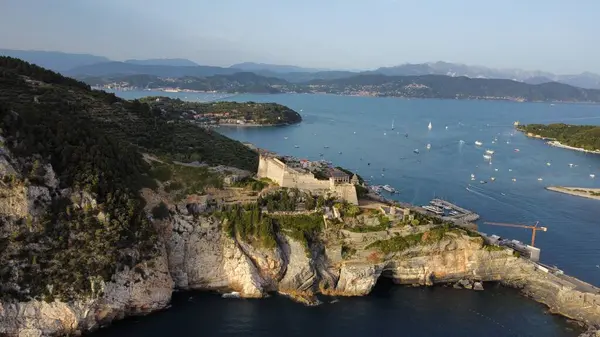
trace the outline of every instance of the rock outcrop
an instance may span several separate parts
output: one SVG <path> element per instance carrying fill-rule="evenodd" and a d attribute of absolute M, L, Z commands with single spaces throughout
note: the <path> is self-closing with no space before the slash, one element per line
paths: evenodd
<path fill-rule="evenodd" d="M 126 316 L 146 314 L 163 308 L 169 303 L 174 285 L 168 271 L 166 256 L 162 254 L 154 260 L 146 262 L 135 267 L 115 274 L 112 281 L 100 284 L 103 294 L 96 298 L 68 303 L 57 301 L 49 303 L 42 301 L 33 301 L 14 303 L 0 303 L 0 336 L 56 336 L 70 334 L 78 334 L 82 332 L 94 330 Z"/>

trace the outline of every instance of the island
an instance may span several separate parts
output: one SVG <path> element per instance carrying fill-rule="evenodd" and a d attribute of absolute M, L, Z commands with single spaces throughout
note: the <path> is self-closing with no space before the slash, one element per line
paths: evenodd
<path fill-rule="evenodd" d="M 558 192 L 571 195 L 583 197 L 598 200 L 600 200 L 600 188 L 594 188 L 574 187 L 550 186 L 545 188 L 548 190 Z"/>
<path fill-rule="evenodd" d="M 158 109 L 160 113 L 172 119 L 179 118 L 201 126 L 275 126 L 295 124 L 301 122 L 302 118 L 299 113 L 285 106 L 276 103 L 236 102 L 223 101 L 204 103 L 187 101 L 165 97 L 158 97 L 157 96 L 141 98 L 140 102 L 147 104 L 154 109 Z"/>
<path fill-rule="evenodd" d="M 454 218 L 439 217 L 422 207 L 398 203 L 376 195 L 358 175 L 325 161 L 309 161 L 254 148 L 228 138 L 209 128 L 200 128 L 144 102 L 124 100 L 104 92 L 93 90 L 86 84 L 13 58 L 0 57 L 0 312 L 0 336 L 48 336 L 81 335 L 128 316 L 145 315 L 168 307 L 173 291 L 200 290 L 221 292 L 226 297 L 263 298 L 275 292 L 307 305 L 318 305 L 320 296 L 363 296 L 370 293 L 380 278 L 389 278 L 399 285 L 416 286 L 449 285 L 456 288 L 482 291 L 488 281 L 520 289 L 524 294 L 548 306 L 550 311 L 591 326 L 600 324 L 600 289 L 538 262 L 533 248 L 484 234 Z M 466 209 L 437 202 L 466 216 L 472 216 Z"/>
<path fill-rule="evenodd" d="M 516 122 L 516 129 L 528 135 L 526 136 L 547 140 L 547 144 L 558 147 L 590 153 L 600 154 L 600 126 L 590 125 L 574 125 L 559 123 L 546 125 L 542 124 L 537 124 L 519 125 Z"/>

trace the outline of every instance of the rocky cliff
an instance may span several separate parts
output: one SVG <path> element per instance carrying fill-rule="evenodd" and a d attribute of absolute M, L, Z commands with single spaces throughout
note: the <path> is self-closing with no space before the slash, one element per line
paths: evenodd
<path fill-rule="evenodd" d="M 586 294 L 557 280 L 556 276 L 539 271 L 530 262 L 513 256 L 510 251 L 490 251 L 485 249 L 481 239 L 463 235 L 447 235 L 437 242 L 408 249 L 398 253 L 385 254 L 370 250 L 367 258 L 344 260 L 334 256 L 343 240 L 329 239 L 309 247 L 284 234 L 279 234 L 276 248 L 266 249 L 223 234 L 220 221 L 206 217 L 194 217 L 184 212 L 173 213 L 170 219 L 156 223 L 161 229 L 161 252 L 155 259 L 115 274 L 112 281 L 102 285 L 101 295 L 88 300 L 69 303 L 34 301 L 15 303 L 3 303 L 0 307 L 0 334 L 26 336 L 56 335 L 91 330 L 128 315 L 143 314 L 164 308 L 168 304 L 172 289 L 206 289 L 239 292 L 242 297 L 260 297 L 271 291 L 277 291 L 309 304 L 315 303 L 314 295 L 318 293 L 341 296 L 359 296 L 368 294 L 380 277 L 388 277 L 400 284 L 428 285 L 462 280 L 499 281 L 507 285 L 523 289 L 524 293 L 548 305 L 552 311 L 592 324 L 600 324 L 600 302 L 596 295 Z"/>

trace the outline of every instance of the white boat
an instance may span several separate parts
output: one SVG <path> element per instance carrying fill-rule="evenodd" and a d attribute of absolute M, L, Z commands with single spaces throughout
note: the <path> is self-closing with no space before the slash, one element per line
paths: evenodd
<path fill-rule="evenodd" d="M 489 178 L 492 180 L 490 181 L 494 181 L 497 179 L 494 177 Z"/>
<path fill-rule="evenodd" d="M 413 150 L 414 153 L 419 154 L 419 150 L 417 149 Z"/>
<path fill-rule="evenodd" d="M 294 145 L 295 148 L 299 148 L 299 146 L 298 145 Z"/>
<path fill-rule="evenodd" d="M 475 145 L 477 146 L 481 146 L 483 143 L 480 141 L 475 141 Z"/>
<path fill-rule="evenodd" d="M 448 128 L 448 126 L 445 126 L 446 131 Z"/>
<path fill-rule="evenodd" d="M 546 163 L 547 166 L 551 166 L 551 163 L 549 162 Z"/>
<path fill-rule="evenodd" d="M 440 208 L 435 206 L 427 205 L 423 205 L 422 208 L 439 215 L 443 215 L 444 213 L 444 211 Z"/>
<path fill-rule="evenodd" d="M 382 188 L 386 191 L 390 193 L 395 193 L 396 191 L 392 186 L 385 184 Z"/>
<path fill-rule="evenodd" d="M 568 165 L 571 167 L 573 167 L 573 164 L 571 163 Z"/>
<path fill-rule="evenodd" d="M 508 171 L 511 172 L 512 172 L 512 169 L 509 168 Z"/>
<path fill-rule="evenodd" d="M 483 155 L 484 159 L 489 160 L 493 159 L 492 158 L 490 155 L 486 154 Z"/>
<path fill-rule="evenodd" d="M 286 140 L 289 138 L 287 136 L 283 138 Z"/>
<path fill-rule="evenodd" d="M 466 142 L 463 140 L 459 140 L 460 145 L 461 144 L 464 144 Z"/>
<path fill-rule="evenodd" d="M 590 176 L 589 174 L 590 178 L 595 178 L 595 174 L 590 174 Z"/>
<path fill-rule="evenodd" d="M 496 171 L 498 171 L 498 168 L 493 169 Z"/>
<path fill-rule="evenodd" d="M 426 148 L 427 148 L 428 151 L 431 147 L 431 144 L 427 144 Z"/>
<path fill-rule="evenodd" d="M 520 149 L 517 148 L 513 151 L 517 152 L 520 152 Z"/>
<path fill-rule="evenodd" d="M 386 136 L 388 134 L 384 132 L 384 136 Z"/>
<path fill-rule="evenodd" d="M 231 293 L 226 293 L 222 295 L 222 298 L 240 298 L 240 293 L 238 292 L 229 292 Z"/>
<path fill-rule="evenodd" d="M 515 182 L 516 182 L 516 178 L 513 178 L 512 181 Z"/>
<path fill-rule="evenodd" d="M 471 180 L 475 180 L 475 175 L 473 174 L 471 174 Z"/>
<path fill-rule="evenodd" d="M 539 181 L 543 181 L 543 178 L 539 177 L 541 178 L 536 179 Z"/>
<path fill-rule="evenodd" d="M 487 150 L 485 151 L 486 153 L 492 155 L 490 154 L 494 154 L 494 151 L 492 150 Z"/>
<path fill-rule="evenodd" d="M 429 122 L 428 127 L 429 130 L 433 129 L 432 128 L 432 124 L 433 123 Z"/>

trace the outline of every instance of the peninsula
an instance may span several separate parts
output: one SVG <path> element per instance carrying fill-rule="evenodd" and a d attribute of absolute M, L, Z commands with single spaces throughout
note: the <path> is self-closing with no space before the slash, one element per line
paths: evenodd
<path fill-rule="evenodd" d="M 276 103 L 236 102 L 217 102 L 203 103 L 186 101 L 165 97 L 153 97 L 140 98 L 140 102 L 148 104 L 150 108 L 159 110 L 161 114 L 170 119 L 182 119 L 201 126 L 217 126 L 221 125 L 230 126 L 274 126 L 294 124 L 303 121 L 299 113 L 285 106 Z"/>
<path fill-rule="evenodd" d="M 521 131 L 529 137 L 538 138 L 546 140 L 549 145 L 558 147 L 590 153 L 600 154 L 600 126 L 590 125 L 572 125 L 560 123 L 546 125 L 541 124 L 517 125 L 517 130 Z"/>
<path fill-rule="evenodd" d="M 558 192 L 571 195 L 583 197 L 598 200 L 600 200 L 600 188 L 594 188 L 572 187 L 554 186 L 550 186 L 545 188 L 548 190 Z"/>
<path fill-rule="evenodd" d="M 97 329 L 123 317 L 147 314 L 167 307 L 174 290 L 198 289 L 231 292 L 230 296 L 261 298 L 275 291 L 309 305 L 318 304 L 317 295 L 358 296 L 369 294 L 379 278 L 385 277 L 406 285 L 450 284 L 467 289 L 482 289 L 489 280 L 517 288 L 557 313 L 591 326 L 600 324 L 600 289 L 519 255 L 499 239 L 479 233 L 413 207 L 373 197 L 359 177 L 325 162 L 309 162 L 253 149 L 206 128 L 200 128 L 140 101 L 126 101 L 107 93 L 91 90 L 88 85 L 13 58 L 0 57 L 0 220 L 0 336 L 45 336 L 76 335 Z"/>

